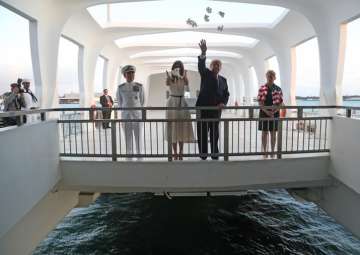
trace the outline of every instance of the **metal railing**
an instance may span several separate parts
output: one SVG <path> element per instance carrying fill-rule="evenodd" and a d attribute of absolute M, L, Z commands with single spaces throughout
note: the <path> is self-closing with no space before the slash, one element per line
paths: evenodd
<path fill-rule="evenodd" d="M 218 119 L 202 119 L 195 115 L 190 119 L 167 119 L 163 116 L 159 118 L 159 114 L 171 110 L 184 110 L 184 108 L 149 107 L 151 108 L 113 108 L 114 118 L 108 120 L 88 118 L 95 111 L 100 111 L 104 109 L 67 109 L 62 111 L 91 112 L 87 117 L 82 113 L 83 119 L 58 119 L 60 131 L 61 151 L 61 157 L 92 158 L 108 158 L 114 161 L 123 159 L 140 158 L 161 158 L 172 161 L 174 156 L 185 158 L 208 157 L 218 158 L 223 157 L 225 161 L 234 158 L 249 156 L 269 155 L 273 157 L 281 158 L 284 154 L 325 153 L 330 152 L 329 143 L 329 127 L 332 116 L 318 117 L 303 117 L 304 109 L 313 107 L 280 107 L 289 110 L 296 110 L 288 114 L 295 117 L 272 119 L 259 119 L 258 114 L 260 107 L 230 107 L 223 109 L 223 117 Z M 195 137 L 184 144 L 183 150 L 175 155 L 172 148 L 172 125 L 187 122 L 192 128 Z M 211 141 L 207 140 L 209 153 L 199 152 L 199 136 L 203 129 L 196 127 L 203 125 L 212 126 L 219 125 L 219 138 L 218 142 L 219 152 L 211 151 Z M 279 125 L 276 140 L 276 145 L 273 151 L 265 152 L 262 148 L 262 132 L 258 131 L 260 121 Z M 125 135 L 125 125 L 139 126 L 140 130 L 138 140 L 134 137 L 128 139 Z M 141 118 L 134 120 L 120 119 L 120 111 L 141 111 Z M 188 107 L 186 110 L 197 112 L 203 110 L 219 110 L 218 108 L 200 107 L 202 108 Z M 109 122 L 110 129 L 102 129 L 103 122 Z M 336 107 L 317 107 L 317 109 L 330 109 Z M 240 117 L 237 115 L 247 115 Z"/>
<path fill-rule="evenodd" d="M 273 119 L 259 119 L 259 113 L 260 107 L 227 107 L 223 109 L 223 117 L 216 119 L 202 119 L 196 114 L 192 114 L 192 119 L 165 119 L 165 112 L 171 110 L 188 110 L 193 113 L 197 113 L 202 110 L 219 110 L 218 108 L 208 107 L 167 108 L 163 107 L 133 108 L 111 108 L 113 118 L 108 120 L 94 119 L 92 114 L 105 109 L 99 108 L 73 108 L 65 109 L 61 108 L 18 112 L 0 113 L 0 118 L 12 117 L 18 119 L 18 125 L 22 125 L 22 116 L 30 114 L 41 116 L 41 121 L 51 118 L 57 119 L 59 128 L 60 156 L 70 158 L 107 158 L 114 161 L 119 160 L 153 158 L 166 159 L 170 161 L 176 156 L 183 158 L 210 157 L 223 157 L 225 161 L 250 156 L 269 155 L 273 157 L 281 158 L 285 155 L 294 154 L 327 153 L 331 150 L 329 141 L 332 116 L 328 111 L 351 118 L 360 108 L 352 107 L 326 106 L 305 106 L 301 107 L 277 107 L 281 109 L 286 109 L 288 117 Z M 218 142 L 219 152 L 211 152 L 211 141 L 207 139 L 209 153 L 199 152 L 198 138 L 202 129 L 198 129 L 197 125 L 217 125 L 217 121 L 219 126 L 219 138 Z M 193 139 L 185 143 L 182 152 L 175 155 L 172 149 L 172 142 L 171 126 L 187 122 L 192 128 L 194 135 Z M 262 133 L 259 129 L 259 122 L 276 123 L 278 127 L 274 151 L 264 152 L 262 145 Z M 126 125 L 140 126 L 140 135 L 138 141 L 133 137 L 131 141 L 127 140 L 124 129 Z M 136 120 L 121 119 L 122 111 L 140 111 L 141 117 Z M 319 116 L 306 117 L 306 110 L 315 109 L 320 112 Z M 110 129 L 103 129 L 102 124 L 109 121 Z"/>

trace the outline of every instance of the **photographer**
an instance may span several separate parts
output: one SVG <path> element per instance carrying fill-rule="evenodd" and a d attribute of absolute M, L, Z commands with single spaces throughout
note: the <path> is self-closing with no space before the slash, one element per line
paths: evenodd
<path fill-rule="evenodd" d="M 21 92 L 21 87 L 16 83 L 14 83 L 10 85 L 11 89 L 11 92 L 8 92 L 3 95 L 4 99 L 4 112 L 11 111 L 18 111 L 25 107 L 25 101 L 22 93 Z M 4 118 L 5 125 L 10 126 L 15 125 L 17 124 L 16 117 L 6 117 L 8 118 Z"/>

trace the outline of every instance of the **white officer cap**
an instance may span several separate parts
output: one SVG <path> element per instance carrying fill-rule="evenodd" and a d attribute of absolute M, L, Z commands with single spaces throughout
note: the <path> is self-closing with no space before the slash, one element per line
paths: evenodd
<path fill-rule="evenodd" d="M 121 71 L 123 75 L 124 74 L 130 72 L 136 72 L 136 70 L 135 66 L 131 65 L 127 65 L 123 67 Z"/>

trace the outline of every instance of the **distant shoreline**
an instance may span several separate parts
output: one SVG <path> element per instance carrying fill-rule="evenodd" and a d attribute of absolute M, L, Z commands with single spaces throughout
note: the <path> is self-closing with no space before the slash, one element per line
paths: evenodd
<path fill-rule="evenodd" d="M 312 96 L 305 97 L 298 96 L 297 95 L 296 100 L 315 101 L 321 100 L 320 99 L 320 97 Z M 356 95 L 352 96 L 343 96 L 343 100 L 346 101 L 360 101 L 360 96 Z"/>

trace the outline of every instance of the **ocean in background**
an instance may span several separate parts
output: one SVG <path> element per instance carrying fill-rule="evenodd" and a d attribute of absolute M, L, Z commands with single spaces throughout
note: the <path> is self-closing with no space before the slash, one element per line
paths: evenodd
<path fill-rule="evenodd" d="M 319 106 L 320 104 L 320 100 L 301 100 L 297 99 L 297 105 L 300 106 Z M 344 106 L 353 107 L 360 107 L 360 100 L 344 100 L 342 105 Z"/>
<path fill-rule="evenodd" d="M 289 254 L 298 255 L 360 255 L 360 241 L 326 214 L 313 203 L 296 201 L 284 190 L 252 191 L 245 192 L 240 196 L 216 197 L 176 197 L 170 200 L 162 196 L 158 197 L 151 194 L 103 194 L 87 208 L 77 208 L 72 210 L 35 250 L 34 255 L 62 254 L 89 255 L 121 254 L 125 255 L 230 255 L 234 254 L 265 255 Z"/>

